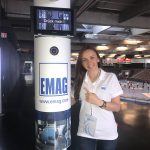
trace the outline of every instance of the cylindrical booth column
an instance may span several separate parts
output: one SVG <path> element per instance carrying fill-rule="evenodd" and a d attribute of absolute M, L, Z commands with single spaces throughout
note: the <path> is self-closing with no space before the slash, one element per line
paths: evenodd
<path fill-rule="evenodd" d="M 34 53 L 35 75 L 35 102 L 36 118 L 35 122 L 36 128 L 36 150 L 64 150 L 71 145 L 71 113 L 70 92 L 71 86 L 70 88 L 71 82 L 70 84 L 71 76 L 70 63 L 71 41 L 68 37 L 63 36 L 51 35 L 34 35 Z M 53 1 L 47 0 L 43 1 L 39 0 L 35 0 L 33 5 L 37 6 L 56 7 L 62 6 L 66 8 L 70 7 L 70 0 L 61 0 Z M 65 7 L 64 2 L 67 3 Z M 63 1 L 63 6 L 62 4 Z"/>

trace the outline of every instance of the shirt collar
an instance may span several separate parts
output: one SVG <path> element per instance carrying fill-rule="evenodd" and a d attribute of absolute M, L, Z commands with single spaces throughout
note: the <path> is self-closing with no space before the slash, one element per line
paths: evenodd
<path fill-rule="evenodd" d="M 100 69 L 101 73 L 99 79 L 100 80 L 104 80 L 104 77 L 106 73 L 103 69 Z"/>
<path fill-rule="evenodd" d="M 99 70 L 101 71 L 100 74 L 99 78 L 94 82 L 97 82 L 103 80 L 106 72 L 102 69 Z M 86 72 L 84 80 L 85 82 L 89 82 L 90 80 L 87 74 L 87 72 Z"/>

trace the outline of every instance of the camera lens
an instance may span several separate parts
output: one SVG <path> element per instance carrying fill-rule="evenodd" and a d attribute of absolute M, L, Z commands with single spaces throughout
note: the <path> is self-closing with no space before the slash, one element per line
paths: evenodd
<path fill-rule="evenodd" d="M 53 55 L 57 55 L 59 51 L 60 50 L 56 47 L 54 46 L 50 48 L 50 53 Z"/>

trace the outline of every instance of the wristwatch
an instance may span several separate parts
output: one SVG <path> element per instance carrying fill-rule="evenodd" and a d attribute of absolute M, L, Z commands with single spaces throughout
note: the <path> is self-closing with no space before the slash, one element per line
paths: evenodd
<path fill-rule="evenodd" d="M 102 108 L 106 108 L 106 106 L 107 102 L 103 100 L 102 99 L 103 103 L 101 106 L 98 107 Z"/>

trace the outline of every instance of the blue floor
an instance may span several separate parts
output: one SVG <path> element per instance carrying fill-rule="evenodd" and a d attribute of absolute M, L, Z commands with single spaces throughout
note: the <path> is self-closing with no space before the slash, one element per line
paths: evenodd
<path fill-rule="evenodd" d="M 8 104 L 7 113 L 0 117 L 0 150 L 35 150 L 35 142 L 34 111 L 34 89 L 33 85 L 26 85 L 25 82 L 20 82 L 19 86 L 15 88 L 8 100 Z M 115 115 L 118 126 L 119 138 L 118 143 L 117 150 L 150 150 L 150 104 L 141 104 L 130 102 L 123 101 L 121 105 L 121 111 Z M 72 119 L 76 120 L 77 107 L 72 107 Z M 76 132 L 76 124 L 74 124 L 72 130 L 72 136 L 73 140 Z M 74 150 L 75 140 L 69 150 Z"/>

